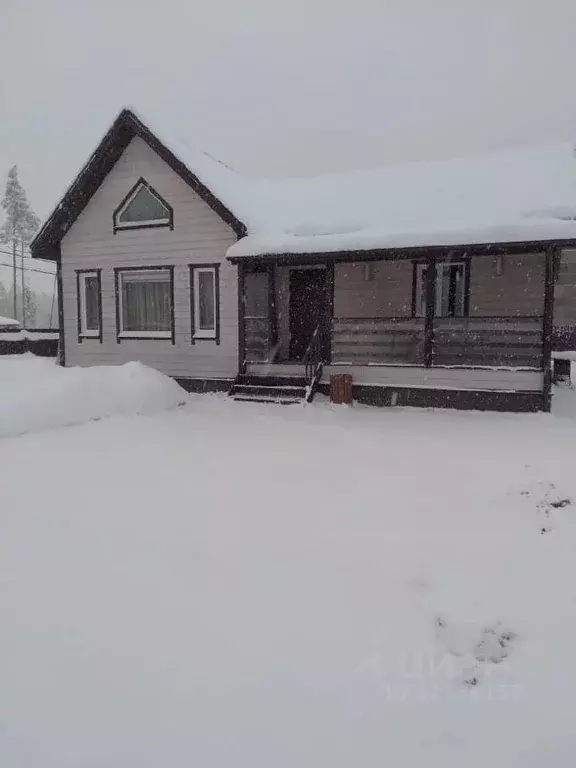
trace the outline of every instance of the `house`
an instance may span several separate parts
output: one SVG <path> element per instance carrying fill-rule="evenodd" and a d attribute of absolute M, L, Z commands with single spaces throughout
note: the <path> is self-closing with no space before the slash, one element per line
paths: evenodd
<path fill-rule="evenodd" d="M 62 364 L 69 365 L 115 364 L 137 359 L 176 378 L 191 391 L 231 391 L 239 397 L 290 401 L 327 389 L 332 374 L 351 374 L 355 399 L 369 403 L 516 410 L 549 410 L 555 281 L 558 324 L 576 328 L 576 165 L 570 145 L 517 151 L 472 159 L 422 163 L 306 179 L 267 180 L 246 178 L 126 109 L 122 111 L 32 243 L 32 256 L 57 261 Z"/>

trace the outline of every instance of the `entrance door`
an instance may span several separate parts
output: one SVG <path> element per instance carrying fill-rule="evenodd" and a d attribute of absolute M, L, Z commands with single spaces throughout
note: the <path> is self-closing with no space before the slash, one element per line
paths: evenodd
<path fill-rule="evenodd" d="M 302 361 L 307 350 L 317 325 L 324 321 L 326 309 L 326 269 L 304 269 L 290 271 L 289 318 L 290 342 L 290 360 L 295 361 Z M 323 323 L 320 331 L 324 338 L 326 330 Z"/>

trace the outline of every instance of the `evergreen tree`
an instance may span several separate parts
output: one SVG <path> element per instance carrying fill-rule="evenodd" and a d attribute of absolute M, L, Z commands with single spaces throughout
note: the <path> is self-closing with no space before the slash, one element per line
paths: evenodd
<path fill-rule="evenodd" d="M 25 246 L 29 245 L 40 226 L 39 219 L 34 213 L 27 198 L 26 193 L 19 180 L 17 166 L 14 166 L 9 172 L 5 192 L 1 205 L 5 213 L 5 220 L 0 229 L 0 242 L 11 244 L 14 264 L 13 280 L 14 284 L 12 292 L 14 304 L 13 315 L 18 319 L 16 280 L 17 276 L 16 262 L 17 254 L 22 253 Z M 21 316 L 23 323 L 27 325 L 27 316 L 31 313 L 35 316 L 35 308 L 28 309 L 26 304 L 27 294 L 25 286 L 21 291 L 23 302 Z"/>
<path fill-rule="evenodd" d="M 0 316 L 7 317 L 11 317 L 12 308 L 9 302 L 9 298 L 8 293 L 2 281 L 0 279 Z"/>
<path fill-rule="evenodd" d="M 25 278 L 24 285 L 24 292 L 22 301 L 23 313 L 23 328 L 34 328 L 36 319 L 37 310 L 36 295 L 29 285 L 29 281 Z"/>
<path fill-rule="evenodd" d="M 15 243 L 19 245 L 29 245 L 39 228 L 40 222 L 38 218 L 34 213 L 27 198 L 26 193 L 19 180 L 17 166 L 13 166 L 9 172 L 5 192 L 1 205 L 5 213 L 6 218 L 0 230 L 0 241 L 7 243 Z"/>

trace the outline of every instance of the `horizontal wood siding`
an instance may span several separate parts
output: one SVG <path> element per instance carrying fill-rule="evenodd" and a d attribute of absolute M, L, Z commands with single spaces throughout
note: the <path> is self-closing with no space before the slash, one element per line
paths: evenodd
<path fill-rule="evenodd" d="M 568 326 L 576 326 L 576 250 L 563 250 L 561 256 L 555 289 L 554 325 L 559 327 Z"/>
<path fill-rule="evenodd" d="M 348 373 L 352 375 L 354 385 L 376 385 L 394 387 L 419 387 L 447 389 L 542 392 L 543 377 L 541 372 L 536 371 L 446 368 L 432 368 L 401 366 L 350 366 L 333 364 L 324 368 L 322 382 L 328 384 L 331 374 Z"/>
<path fill-rule="evenodd" d="M 411 317 L 413 266 L 411 261 L 402 261 L 384 261 L 367 264 L 350 263 L 336 264 L 334 270 L 334 316 L 340 318 L 374 318 Z"/>
<path fill-rule="evenodd" d="M 381 363 L 393 363 L 416 364 L 423 362 L 424 337 L 424 320 L 420 318 L 398 318 L 394 319 L 362 318 L 350 319 L 337 317 L 333 319 L 332 334 L 332 360 L 336 363 L 353 363 L 358 364 Z"/>
<path fill-rule="evenodd" d="M 529 253 L 518 255 L 506 255 L 501 258 L 501 275 L 497 274 L 497 259 L 490 256 L 477 256 L 470 260 L 470 299 L 469 312 L 470 316 L 527 316 L 531 315 L 542 316 L 544 304 L 545 255 L 541 253 Z"/>
<path fill-rule="evenodd" d="M 543 320 L 537 317 L 517 318 L 488 318 L 471 317 L 467 318 L 435 318 L 433 336 L 433 365 L 440 365 L 534 367 L 540 369 L 542 365 Z"/>
<path fill-rule="evenodd" d="M 225 260 L 226 251 L 236 240 L 235 234 L 206 203 L 139 138 L 135 138 L 62 241 L 62 269 L 66 356 L 67 365 L 119 364 L 133 360 L 138 360 L 167 374 L 184 377 L 211 378 L 233 378 L 237 373 L 237 268 Z M 117 343 L 114 267 L 174 265 L 175 344 L 169 340 L 123 340 Z M 220 263 L 220 345 L 213 340 L 201 340 L 191 345 L 189 264 Z M 140 177 L 144 177 L 174 209 L 174 229 L 156 228 L 113 233 L 113 211 Z M 79 344 L 77 336 L 76 269 L 102 268 L 102 302 L 103 342 L 86 338 Z"/>

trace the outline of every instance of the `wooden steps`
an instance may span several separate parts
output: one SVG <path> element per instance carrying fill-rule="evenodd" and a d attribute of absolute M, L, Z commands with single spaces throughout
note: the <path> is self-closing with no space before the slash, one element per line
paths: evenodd
<path fill-rule="evenodd" d="M 228 394 L 236 401 L 268 403 L 287 405 L 298 404 L 304 404 L 306 395 L 306 386 L 304 377 L 284 377 L 240 375 Z"/>

